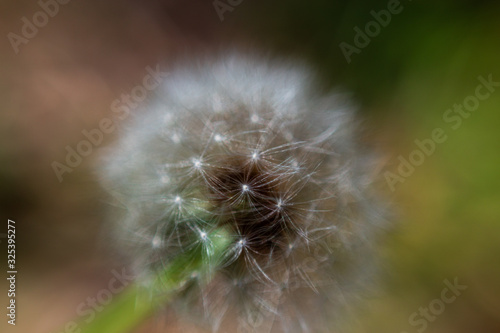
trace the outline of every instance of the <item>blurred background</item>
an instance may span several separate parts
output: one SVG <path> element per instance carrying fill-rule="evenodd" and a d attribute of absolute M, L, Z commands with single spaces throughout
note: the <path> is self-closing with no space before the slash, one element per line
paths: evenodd
<path fill-rule="evenodd" d="M 6 324 L 5 317 L 0 324 L 1 332 L 60 332 L 67 322 L 75 318 L 77 305 L 106 286 L 113 268 L 120 269 L 116 259 L 107 251 L 102 229 L 107 203 L 93 167 L 101 151 L 115 138 L 117 132 L 109 133 L 78 166 L 58 179 L 53 169 L 53 161 L 65 164 L 67 145 L 74 148 L 84 137 L 82 131 L 98 128 L 102 118 L 111 117 L 113 101 L 142 83 L 148 67 L 165 69 L 181 59 L 238 49 L 306 60 L 320 73 L 325 89 L 341 87 L 353 93 L 365 131 L 362 139 L 380 152 L 386 165 L 380 172 L 380 185 L 394 203 L 396 214 L 395 223 L 379 250 L 383 260 L 380 275 L 380 292 L 369 296 L 352 326 L 352 333 L 366 332 L 500 333 L 500 88 L 481 101 L 476 110 L 451 123 L 442 118 L 446 111 L 475 93 L 479 75 L 500 83 L 500 3 L 486 0 L 398 1 L 274 0 L 111 1 L 73 1 L 48 8 L 52 16 L 35 15 L 44 9 L 37 1 L 0 2 L 0 88 L 0 209 L 3 219 L 0 236 L 6 232 L 7 218 L 17 221 L 18 317 L 16 328 Z M 442 128 L 447 137 L 403 182 L 386 183 L 387 171 L 397 175 L 399 164 L 418 148 L 414 141 L 430 138 L 435 128 Z M 468 288 L 425 326 L 412 324 L 408 317 L 440 297 L 446 281 L 456 280 Z M 379 11 L 394 9 L 389 22 L 356 39 L 357 27 L 363 32 Z M 2 309 L 8 304 L 6 281 L 0 280 Z M 40 25 L 35 31 L 23 27 L 23 17 Z M 1 253 L 6 253 L 6 238 L 0 238 Z M 144 332 L 153 331 L 156 324 L 145 324 Z M 0 266 L 3 271 L 7 262 L 3 258 Z"/>

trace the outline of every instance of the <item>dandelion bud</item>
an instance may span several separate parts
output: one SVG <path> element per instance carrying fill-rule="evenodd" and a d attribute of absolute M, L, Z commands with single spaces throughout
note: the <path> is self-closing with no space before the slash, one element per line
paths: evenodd
<path fill-rule="evenodd" d="M 202 329 L 227 332 L 333 332 L 350 301 L 356 299 L 356 291 L 369 280 L 373 265 L 374 233 L 383 221 L 383 207 L 371 192 L 373 161 L 357 144 L 352 109 L 347 98 L 343 94 L 320 95 L 307 69 L 295 63 L 286 64 L 234 56 L 222 60 L 176 70 L 169 75 L 143 112 L 138 112 L 106 162 L 104 182 L 123 208 L 123 215 L 114 226 L 120 246 L 135 268 L 140 280 L 146 284 L 167 264 L 193 247 L 202 246 L 207 259 L 206 265 L 215 267 L 210 280 L 199 278 L 195 271 L 188 285 L 171 305 L 184 320 L 196 323 Z M 211 245 L 210 235 L 220 229 L 226 230 L 231 239 L 229 247 L 218 261 L 209 260 Z"/>

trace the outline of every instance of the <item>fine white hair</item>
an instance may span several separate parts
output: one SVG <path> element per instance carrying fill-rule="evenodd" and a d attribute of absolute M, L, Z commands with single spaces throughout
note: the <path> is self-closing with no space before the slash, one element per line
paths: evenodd
<path fill-rule="evenodd" d="M 144 284 L 172 260 L 196 244 L 203 243 L 209 231 L 222 227 L 229 228 L 234 240 L 227 252 L 226 261 L 208 284 L 196 283 L 171 305 L 180 315 L 208 330 L 227 332 L 326 332 L 336 330 L 342 316 L 372 275 L 375 234 L 384 221 L 384 205 L 373 192 L 373 156 L 358 144 L 353 109 L 347 95 L 338 92 L 322 95 L 310 70 L 305 66 L 292 61 L 286 62 L 236 54 L 214 61 L 194 62 L 172 71 L 143 110 L 135 115 L 115 146 L 107 156 L 102 178 L 105 185 L 123 208 L 112 226 L 118 242 Z"/>

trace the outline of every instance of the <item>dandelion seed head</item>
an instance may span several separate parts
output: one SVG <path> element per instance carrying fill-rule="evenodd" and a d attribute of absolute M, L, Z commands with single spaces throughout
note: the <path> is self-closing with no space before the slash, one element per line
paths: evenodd
<path fill-rule="evenodd" d="M 192 65 L 173 71 L 161 86 L 161 99 L 154 100 L 129 126 L 104 166 L 103 181 L 124 208 L 114 227 L 120 248 L 127 254 L 141 281 L 155 280 L 150 275 L 163 270 L 166 263 L 203 243 L 206 253 L 210 253 L 212 231 L 225 228 L 234 238 L 211 282 L 186 290 L 190 295 L 172 305 L 192 312 L 195 319 L 204 318 L 214 329 L 230 331 L 235 319 L 243 327 L 248 327 L 249 312 L 263 319 L 256 331 L 273 326 L 273 332 L 322 332 L 334 327 L 358 297 L 357 293 L 372 277 L 377 232 L 385 223 L 386 205 L 373 188 L 373 157 L 357 141 L 354 115 L 349 100 L 339 92 L 321 96 L 307 67 L 297 63 L 276 62 L 236 55 L 199 67 Z"/>

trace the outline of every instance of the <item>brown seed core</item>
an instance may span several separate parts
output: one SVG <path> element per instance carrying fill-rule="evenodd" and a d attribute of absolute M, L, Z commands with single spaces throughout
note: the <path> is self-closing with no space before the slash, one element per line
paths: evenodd
<path fill-rule="evenodd" d="M 291 212 L 287 209 L 278 205 L 279 199 L 282 193 L 283 181 L 279 174 L 266 169 L 258 163 L 239 158 L 225 161 L 224 166 L 213 170 L 212 175 L 207 178 L 210 188 L 210 197 L 216 208 L 215 213 L 219 215 L 221 223 L 227 224 L 245 240 L 246 246 L 255 252 L 264 255 L 281 247 L 287 235 L 287 220 L 284 216 L 289 216 Z"/>

